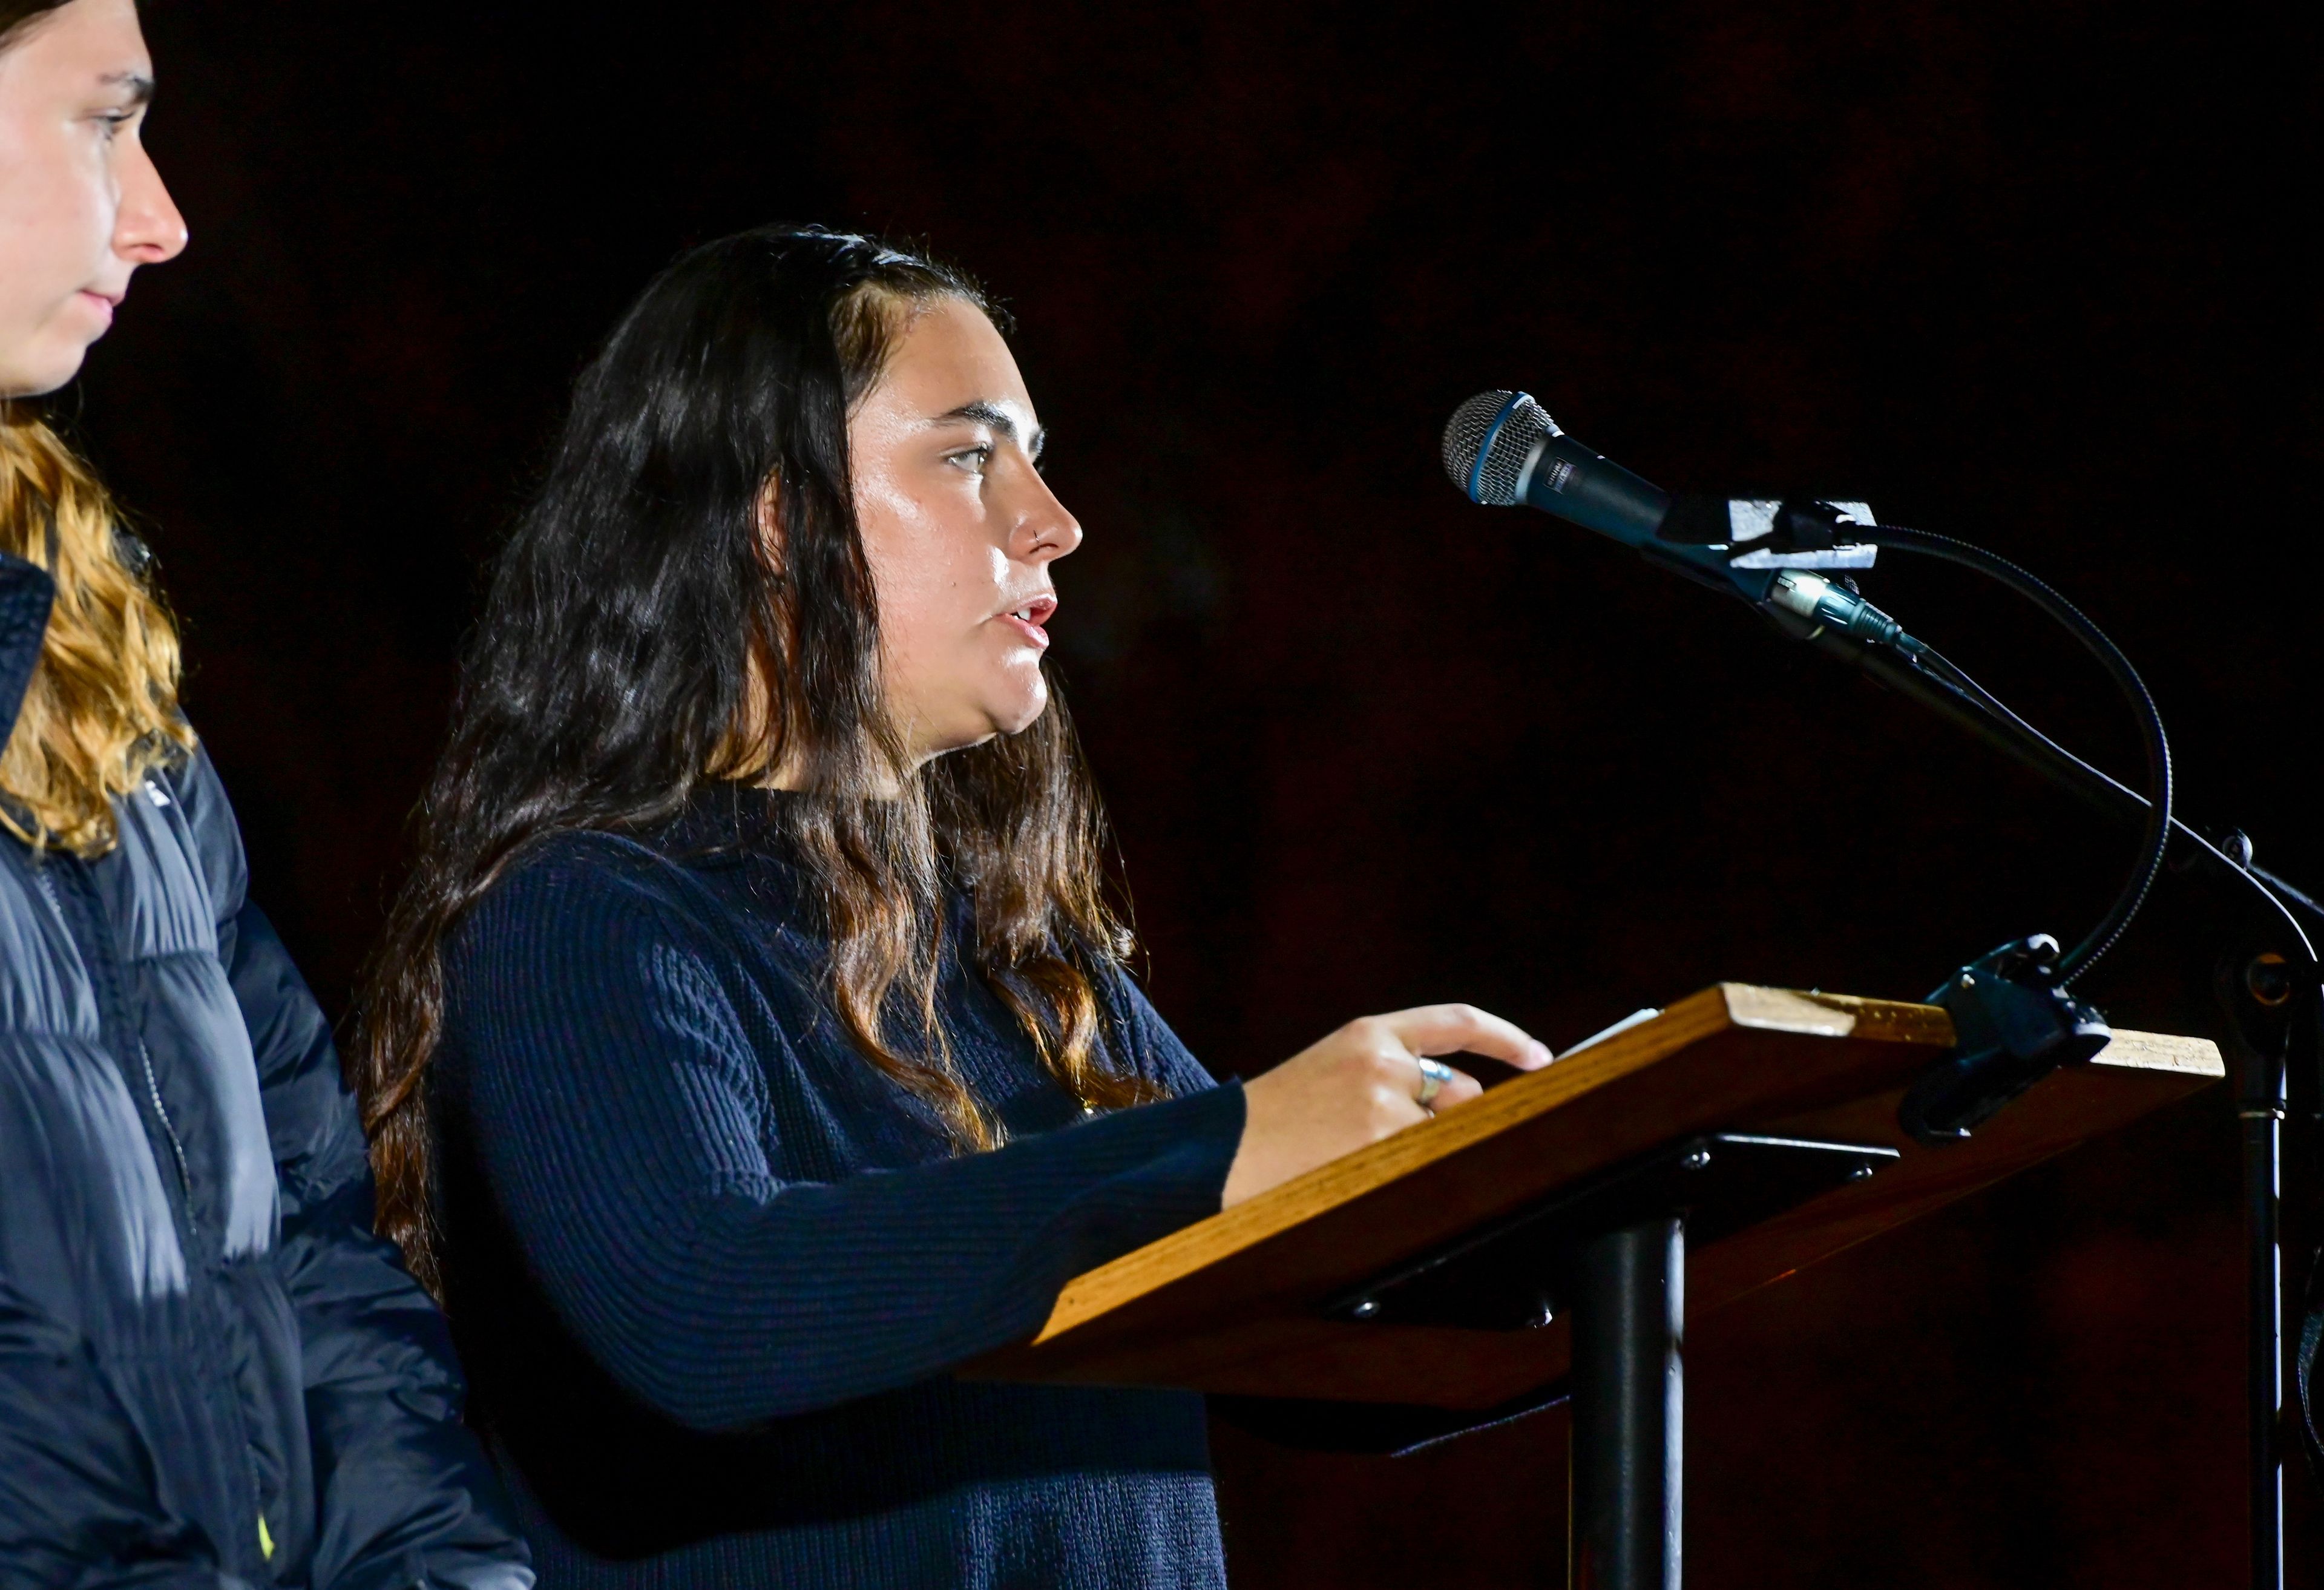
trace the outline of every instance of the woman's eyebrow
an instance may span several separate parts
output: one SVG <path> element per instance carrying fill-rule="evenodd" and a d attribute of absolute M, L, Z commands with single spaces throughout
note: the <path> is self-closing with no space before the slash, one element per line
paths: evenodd
<path fill-rule="evenodd" d="M 974 400 L 936 416 L 930 421 L 931 426 L 964 421 L 982 423 L 1010 440 L 1020 439 L 1017 421 L 1006 409 L 987 400 Z M 1047 433 L 1045 428 L 1036 430 L 1025 443 L 1028 457 L 1038 459 L 1044 450 Z"/>
<path fill-rule="evenodd" d="M 155 84 L 152 79 L 135 70 L 124 70 L 103 75 L 98 81 L 106 88 L 117 88 L 126 91 L 130 107 L 145 106 L 152 100 Z"/>

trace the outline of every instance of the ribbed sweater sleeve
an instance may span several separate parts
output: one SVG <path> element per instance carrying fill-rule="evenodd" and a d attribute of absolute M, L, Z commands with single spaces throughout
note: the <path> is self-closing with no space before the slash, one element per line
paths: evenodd
<path fill-rule="evenodd" d="M 997 1151 L 819 1180 L 780 1178 L 770 1160 L 778 1118 L 770 1068 L 799 1066 L 803 1034 L 783 1032 L 752 995 L 731 940 L 687 903 L 665 869 L 576 846 L 545 856 L 502 881 L 464 926 L 448 958 L 449 1015 L 473 1143 L 494 1200 L 558 1314 L 605 1370 L 650 1405 L 693 1428 L 735 1428 L 923 1381 L 1036 1330 L 1071 1276 L 1215 1212 L 1244 1120 L 1240 1088 L 1218 1087 L 1017 1141 Z"/>

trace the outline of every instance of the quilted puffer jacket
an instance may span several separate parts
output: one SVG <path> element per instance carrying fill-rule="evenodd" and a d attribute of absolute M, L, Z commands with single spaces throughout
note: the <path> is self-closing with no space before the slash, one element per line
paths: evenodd
<path fill-rule="evenodd" d="M 532 1583 L 521 1545 L 502 1521 L 482 1452 L 458 1420 L 462 1388 L 442 1318 L 372 1228 L 372 1188 L 359 1123 L 322 1015 L 265 919 L 245 901 L 245 859 L 226 797 L 204 755 L 116 801 L 121 843 L 93 864 L 51 849 L 41 855 L 0 829 L 0 1585 L 310 1586 L 314 1590 L 433 1585 L 520 1590 Z M 0 737 L 12 728 L 42 641 L 53 589 L 41 569 L 0 554 Z"/>

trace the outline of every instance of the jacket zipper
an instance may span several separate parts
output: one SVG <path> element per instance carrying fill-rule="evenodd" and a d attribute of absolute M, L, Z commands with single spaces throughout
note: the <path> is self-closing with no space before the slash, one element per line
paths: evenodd
<path fill-rule="evenodd" d="M 151 1055 L 141 1035 L 134 1035 L 149 1099 L 169 1142 L 179 1170 L 189 1230 L 197 1232 L 200 1229 L 192 1193 L 189 1158 L 161 1096 Z"/>
<path fill-rule="evenodd" d="M 200 1230 L 192 1194 L 189 1157 L 160 1091 L 155 1068 L 142 1035 L 130 1034 L 136 1046 L 147 1096 L 171 1147 L 179 1174 L 186 1217 L 189 1232 Z M 47 862 L 36 860 L 32 868 L 37 885 L 61 922 L 69 925 Z"/>
<path fill-rule="evenodd" d="M 142 1034 L 132 1030 L 128 1035 L 135 1046 L 147 1099 L 169 1143 L 180 1179 L 183 1213 L 189 1236 L 200 1230 L 193 1197 L 189 1157 L 159 1088 L 156 1069 Z M 266 1496 L 254 1447 L 245 1445 L 244 1456 L 254 1498 L 257 1502 L 256 1534 L 262 1559 L 270 1564 L 276 1546 L 266 1519 Z M 36 883 L 69 939 L 73 938 L 70 921 L 46 860 L 35 857 L 32 868 Z"/>

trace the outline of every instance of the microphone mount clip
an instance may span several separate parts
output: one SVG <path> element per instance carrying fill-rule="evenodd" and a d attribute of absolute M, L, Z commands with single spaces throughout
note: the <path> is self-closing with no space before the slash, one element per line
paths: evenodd
<path fill-rule="evenodd" d="M 2111 1041 L 2112 1032 L 2100 1011 L 2075 998 L 2054 980 L 2061 946 L 2048 934 L 2038 934 L 2003 945 L 1961 970 L 1930 995 L 1928 1003 L 1944 1007 L 1952 1018 L 1957 1040 L 1951 1051 L 1916 1083 L 1898 1107 L 1899 1124 L 1917 1141 L 1931 1146 L 1969 1138 L 1971 1131 L 2054 1069 L 2090 1059 Z"/>
<path fill-rule="evenodd" d="M 1673 499 L 1670 510 L 1654 532 L 1656 541 L 1723 553 L 1729 570 L 1760 572 L 1779 569 L 1862 569 L 1875 566 L 1878 547 L 1855 539 L 1852 532 L 1875 522 L 1867 504 L 1795 500 L 1751 499 L 1683 494 Z"/>

